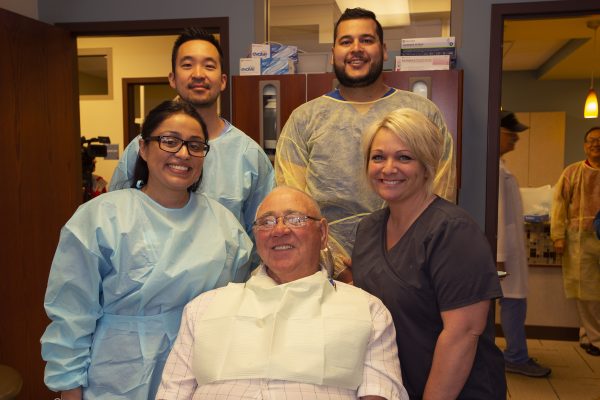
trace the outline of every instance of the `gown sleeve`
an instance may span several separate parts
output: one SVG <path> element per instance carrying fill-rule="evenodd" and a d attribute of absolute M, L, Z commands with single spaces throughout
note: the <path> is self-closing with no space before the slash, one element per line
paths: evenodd
<path fill-rule="evenodd" d="M 436 110 L 436 112 L 432 119 L 432 120 L 438 127 L 444 138 L 444 150 L 433 184 L 433 192 L 439 196 L 453 203 L 456 203 L 457 182 L 456 179 L 456 162 L 453 138 L 439 110 Z"/>
<path fill-rule="evenodd" d="M 42 350 L 42 358 L 47 362 L 44 375 L 44 381 L 49 388 L 56 391 L 66 390 L 81 386 L 87 386 L 87 372 L 90 361 L 90 352 L 93 334 L 96 327 L 96 321 L 102 316 L 102 308 L 100 302 L 100 288 L 101 282 L 100 267 L 102 256 L 93 247 L 84 243 L 68 228 L 64 227 L 61 232 L 58 246 L 52 264 L 45 296 L 44 304 L 47 315 L 52 321 L 41 338 Z"/>
<path fill-rule="evenodd" d="M 277 142 L 277 147 L 275 155 L 275 176 L 277 185 L 287 185 L 305 191 L 306 183 L 306 173 L 308 162 L 308 149 L 305 139 L 300 137 L 301 129 L 298 125 L 303 119 L 300 115 L 300 108 L 293 112 L 283 128 L 280 136 Z"/>

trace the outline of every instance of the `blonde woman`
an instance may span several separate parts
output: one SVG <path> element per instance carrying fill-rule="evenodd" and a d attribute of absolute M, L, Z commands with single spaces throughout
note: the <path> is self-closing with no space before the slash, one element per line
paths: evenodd
<path fill-rule="evenodd" d="M 386 202 L 386 207 L 364 218 L 359 225 L 352 258 L 355 284 L 380 298 L 391 312 L 395 323 L 403 381 L 411 399 L 504 399 L 506 395 L 503 357 L 494 342 L 494 325 L 491 300 L 501 297 L 502 293 L 488 242 L 477 225 L 465 211 L 432 193 L 437 169 L 443 156 L 443 137 L 436 126 L 420 113 L 411 109 L 398 109 L 389 114 L 366 133 L 363 142 L 366 176 L 374 192 Z"/>

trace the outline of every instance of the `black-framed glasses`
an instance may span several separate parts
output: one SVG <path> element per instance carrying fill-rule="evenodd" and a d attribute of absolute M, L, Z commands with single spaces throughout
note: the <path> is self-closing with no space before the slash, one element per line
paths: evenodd
<path fill-rule="evenodd" d="M 596 138 L 588 138 L 585 142 L 588 144 L 600 144 L 600 137 Z"/>
<path fill-rule="evenodd" d="M 199 140 L 185 140 L 172 136 L 160 135 L 158 136 L 152 136 L 146 139 L 146 141 L 154 141 L 158 142 L 159 148 L 165 152 L 174 153 L 179 152 L 183 145 L 185 145 L 189 154 L 195 157 L 205 157 L 211 147 L 206 142 Z"/>
<path fill-rule="evenodd" d="M 309 220 L 318 221 L 322 219 L 299 213 L 291 213 L 286 215 L 276 217 L 272 215 L 261 217 L 255 220 L 253 224 L 253 227 L 258 230 L 270 230 L 274 229 L 277 225 L 278 220 L 281 218 L 285 226 L 289 228 L 298 228 L 306 226 Z"/>

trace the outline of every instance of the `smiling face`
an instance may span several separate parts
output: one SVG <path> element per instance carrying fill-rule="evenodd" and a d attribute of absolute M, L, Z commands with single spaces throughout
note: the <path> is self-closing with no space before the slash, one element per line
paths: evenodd
<path fill-rule="evenodd" d="M 600 161 L 600 129 L 594 129 L 587 134 L 585 138 L 584 147 L 584 151 L 588 160 L 592 163 L 597 165 Z"/>
<path fill-rule="evenodd" d="M 256 241 L 257 251 L 267 268 L 268 273 L 277 283 L 286 283 L 312 275 L 319 270 L 319 262 L 320 250 L 325 248 L 327 243 L 327 223 L 323 218 L 319 221 L 308 220 L 305 226 L 291 228 L 284 225 L 283 220 L 279 217 L 276 227 L 270 230 L 254 230 Z M 283 187 L 274 189 L 265 199 L 259 208 L 257 214 L 257 218 L 268 216 L 280 217 L 294 212 L 314 217 L 320 217 L 318 210 L 306 194 L 294 189 Z"/>
<path fill-rule="evenodd" d="M 219 53 L 215 46 L 208 41 L 200 40 L 191 40 L 182 44 L 178 50 L 175 65 L 175 70 L 169 74 L 169 78 L 170 86 L 176 90 L 180 97 L 190 103 L 197 108 L 210 107 L 215 105 L 219 95 L 226 88 L 227 77 L 222 72 Z"/>
<path fill-rule="evenodd" d="M 376 23 L 371 19 L 362 18 L 341 21 L 337 28 L 336 39 L 332 50 L 334 71 L 339 82 L 345 87 L 364 87 L 375 83 L 381 75 L 383 63 L 387 58 L 387 52 L 385 46 L 380 40 L 377 34 Z"/>
<path fill-rule="evenodd" d="M 374 191 L 384 200 L 390 204 L 401 203 L 411 199 L 420 198 L 427 195 L 427 175 L 425 167 L 415 157 L 412 151 L 393 133 L 385 128 L 380 128 L 374 136 L 369 152 L 369 157 L 367 167 L 367 177 Z"/>
<path fill-rule="evenodd" d="M 168 199 L 185 199 L 189 197 L 188 188 L 198 181 L 201 175 L 204 158 L 191 156 L 185 144 L 177 153 L 170 153 L 161 149 L 157 141 L 146 141 L 140 139 L 140 155 L 147 163 L 149 172 L 148 181 L 143 190 L 153 199 L 164 205 L 169 203 Z M 198 121 L 185 113 L 176 113 L 167 118 L 152 132 L 151 137 L 160 136 L 171 136 L 186 140 L 198 140 L 205 141 L 205 137 Z"/>

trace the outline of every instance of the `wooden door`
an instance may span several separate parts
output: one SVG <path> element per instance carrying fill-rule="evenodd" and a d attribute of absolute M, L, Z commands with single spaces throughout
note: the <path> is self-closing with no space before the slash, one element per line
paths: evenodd
<path fill-rule="evenodd" d="M 404 90 L 411 90 L 410 85 L 412 80 L 417 80 L 424 79 L 430 83 L 429 92 L 429 99 L 437 106 L 444 117 L 447 126 L 453 138 L 454 142 L 457 184 L 457 189 L 460 188 L 461 166 L 461 162 L 462 154 L 461 150 L 462 136 L 462 90 L 463 70 L 453 70 L 427 71 L 397 71 L 383 72 L 384 80 L 387 85 Z"/>
<path fill-rule="evenodd" d="M 123 114 L 123 149 L 136 137 L 141 133 L 141 124 L 135 120 L 140 117 L 144 118 L 147 113 L 163 101 L 173 99 L 177 96 L 175 89 L 171 88 L 167 77 L 143 77 L 139 78 L 122 78 Z M 147 89 L 143 92 L 146 94 L 149 92 L 158 93 L 160 94 L 154 97 L 145 95 L 144 98 L 140 98 L 139 91 L 140 86 L 144 86 Z M 144 108 L 144 113 L 136 108 Z"/>
<path fill-rule="evenodd" d="M 0 9 L 0 89 L 0 121 L 2 144 L 0 148 L 0 181 L 3 189 L 0 198 L 0 363 L 12 366 L 23 375 L 23 387 L 19 399 L 50 399 L 56 397 L 43 385 L 44 364 L 41 358 L 39 339 L 48 323 L 43 306 L 43 301 L 49 270 L 61 227 L 73 213 L 82 198 L 82 186 L 76 70 L 76 43 L 67 31 Z"/>

